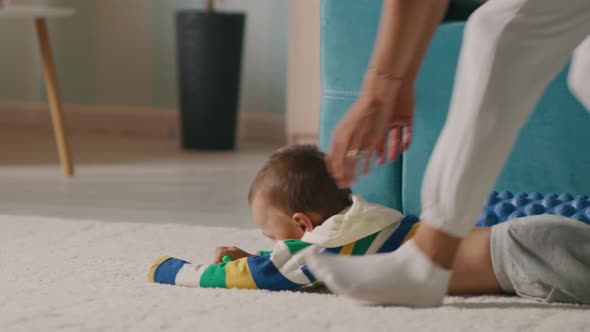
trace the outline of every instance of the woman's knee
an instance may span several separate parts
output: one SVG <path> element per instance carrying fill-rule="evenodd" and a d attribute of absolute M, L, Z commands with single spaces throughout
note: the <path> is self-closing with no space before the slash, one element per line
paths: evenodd
<path fill-rule="evenodd" d="M 495 37 L 501 33 L 501 27 L 497 24 L 494 23 L 496 17 L 496 13 L 488 8 L 484 5 L 470 16 L 465 25 L 464 39 L 464 43 L 484 40 L 489 42 L 493 40 L 489 37 Z"/>
<path fill-rule="evenodd" d="M 590 91 L 584 91 L 588 89 L 588 85 L 590 85 L 590 78 L 586 77 L 579 71 L 574 71 L 576 72 L 570 70 L 569 74 L 568 72 L 567 83 L 568 87 L 572 94 L 579 100 L 588 108 L 590 108 L 590 101 L 589 97 L 584 95 L 590 93 Z M 584 99 L 588 99 L 585 102 Z"/>
<path fill-rule="evenodd" d="M 472 14 L 467 21 L 465 27 L 465 39 L 470 38 L 484 41 L 487 43 L 494 43 L 498 42 L 499 38 L 505 31 L 508 24 L 522 14 L 519 11 L 520 7 L 517 3 L 524 3 L 533 1 L 531 0 L 515 0 L 510 2 L 504 1 L 490 1 L 485 3 Z"/>
<path fill-rule="evenodd" d="M 590 111 L 590 36 L 575 50 L 574 54 L 568 75 L 567 80 L 568 87 L 574 96 Z"/>

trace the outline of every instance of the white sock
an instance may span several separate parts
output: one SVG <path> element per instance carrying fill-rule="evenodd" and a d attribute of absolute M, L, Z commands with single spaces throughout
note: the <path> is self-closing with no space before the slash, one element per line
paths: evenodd
<path fill-rule="evenodd" d="M 306 257 L 308 267 L 317 279 L 321 280 L 332 292 L 370 304 L 422 307 L 440 306 L 447 291 L 451 271 L 435 265 L 411 240 L 402 245 L 399 249 L 391 253 L 362 256 L 338 256 L 309 251 Z"/>

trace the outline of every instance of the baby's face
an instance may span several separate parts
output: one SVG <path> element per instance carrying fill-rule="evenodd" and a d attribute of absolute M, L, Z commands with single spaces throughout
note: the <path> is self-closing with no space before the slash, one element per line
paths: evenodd
<path fill-rule="evenodd" d="M 254 220 L 257 225 L 262 231 L 264 235 L 274 241 L 294 239 L 301 239 L 305 231 L 291 217 L 273 206 L 267 201 L 262 193 L 259 193 L 254 196 L 251 203 L 251 207 Z"/>

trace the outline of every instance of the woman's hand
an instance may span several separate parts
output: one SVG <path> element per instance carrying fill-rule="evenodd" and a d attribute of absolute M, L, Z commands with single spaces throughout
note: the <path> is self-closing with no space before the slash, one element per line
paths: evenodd
<path fill-rule="evenodd" d="M 408 149 L 411 142 L 412 134 L 412 126 L 415 107 L 415 91 L 413 83 L 404 83 L 400 89 L 392 110 L 393 113 L 392 118 L 388 127 L 389 131 L 388 135 L 387 144 L 382 145 L 378 151 L 378 157 L 377 164 L 381 165 L 386 162 L 392 162 L 396 160 L 400 154 L 404 152 Z M 387 153 L 384 151 L 387 147 Z"/>
<path fill-rule="evenodd" d="M 216 264 L 221 263 L 224 256 L 228 256 L 233 260 L 234 260 L 245 257 L 254 256 L 254 255 L 244 251 L 243 250 L 239 248 L 234 246 L 227 247 L 223 246 L 225 247 L 218 247 L 215 249 L 214 258 L 214 264 Z"/>
<path fill-rule="evenodd" d="M 330 149 L 326 157 L 327 167 L 340 188 L 349 187 L 356 177 L 358 161 L 360 161 L 365 174 L 369 172 L 371 158 L 375 153 L 378 157 L 378 163 L 383 164 L 386 159 L 386 146 L 388 149 L 387 160 L 392 161 L 409 146 L 411 135 L 411 126 L 414 108 L 414 92 L 413 83 L 407 83 L 401 80 L 384 77 L 375 71 L 369 71 L 363 87 L 363 91 L 358 99 L 351 107 L 334 131 Z"/>

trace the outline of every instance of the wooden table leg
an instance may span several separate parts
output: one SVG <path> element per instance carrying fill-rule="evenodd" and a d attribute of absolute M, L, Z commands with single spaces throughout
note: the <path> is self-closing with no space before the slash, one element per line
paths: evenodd
<path fill-rule="evenodd" d="M 63 110 L 53 62 L 51 48 L 46 20 L 42 18 L 35 19 L 35 25 L 43 64 L 45 83 L 47 91 L 49 105 L 60 161 L 64 172 L 66 176 L 73 176 L 74 171 L 70 148 L 63 120 Z"/>

